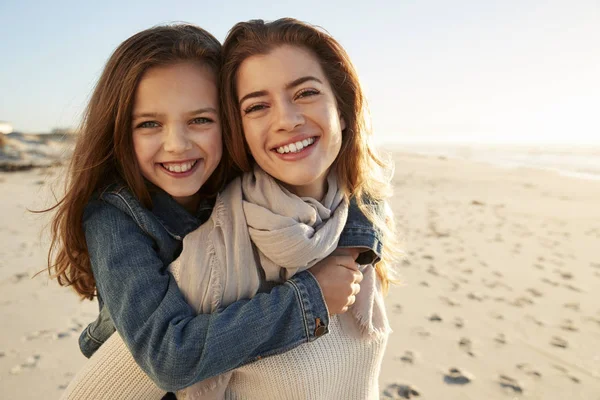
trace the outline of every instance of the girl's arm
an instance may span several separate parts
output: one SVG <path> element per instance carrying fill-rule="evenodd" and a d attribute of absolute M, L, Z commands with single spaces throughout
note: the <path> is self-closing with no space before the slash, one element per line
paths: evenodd
<path fill-rule="evenodd" d="M 249 300 L 238 301 L 221 312 L 209 315 L 197 315 L 185 300 L 172 276 L 165 269 L 165 265 L 157 253 L 154 241 L 131 216 L 114 206 L 102 201 L 95 201 L 88 206 L 84 220 L 84 228 L 92 267 L 98 288 L 116 328 L 138 364 L 162 389 L 175 391 L 266 356 L 283 352 L 314 339 L 326 332 L 329 316 L 319 284 L 310 272 L 302 273 L 268 293 L 262 293 Z"/>
<path fill-rule="evenodd" d="M 327 331 L 329 316 L 318 281 L 310 272 L 303 272 L 284 284 L 274 288 L 268 293 L 260 293 L 250 300 L 238 301 L 219 313 L 208 315 L 197 315 L 185 300 L 172 276 L 165 271 L 165 265 L 157 254 L 154 241 L 129 215 L 113 205 L 96 200 L 87 208 L 84 225 L 91 261 L 99 292 L 106 302 L 103 312 L 107 309 L 114 324 L 139 365 L 162 389 L 174 391 L 266 356 L 283 352 L 315 339 Z M 353 247 L 369 248 L 376 256 L 379 252 L 378 246 L 371 247 L 377 234 L 355 205 L 351 204 L 348 236 Z M 105 319 L 99 330 L 111 332 L 110 321 Z"/>

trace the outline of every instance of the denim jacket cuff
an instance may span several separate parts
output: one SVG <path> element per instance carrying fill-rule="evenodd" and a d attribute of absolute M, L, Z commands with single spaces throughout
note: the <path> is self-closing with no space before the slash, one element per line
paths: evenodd
<path fill-rule="evenodd" d="M 329 332 L 328 328 L 329 324 L 329 313 L 320 287 L 316 279 L 313 274 L 307 271 L 297 274 L 287 281 L 295 289 L 302 309 L 306 336 L 308 342 L 314 341 L 319 337 Z"/>
<path fill-rule="evenodd" d="M 339 248 L 364 248 L 366 251 L 360 254 L 357 260 L 361 265 L 374 264 L 380 260 L 383 246 L 379 236 L 375 230 L 371 228 L 353 227 L 347 227 L 343 229 L 343 234 L 340 238 L 338 245 Z"/>

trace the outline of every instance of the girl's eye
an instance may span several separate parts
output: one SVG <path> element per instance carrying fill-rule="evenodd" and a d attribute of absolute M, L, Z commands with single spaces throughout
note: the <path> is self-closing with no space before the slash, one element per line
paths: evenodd
<path fill-rule="evenodd" d="M 320 94 L 320 91 L 319 91 L 315 89 L 303 89 L 296 95 L 296 99 L 318 95 Z"/>
<path fill-rule="evenodd" d="M 137 125 L 136 128 L 155 128 L 159 126 L 159 124 L 155 121 L 146 121 Z"/>
<path fill-rule="evenodd" d="M 252 113 L 253 112 L 262 110 L 267 108 L 268 107 L 264 104 L 254 104 L 256 105 L 252 105 L 242 111 L 244 111 L 244 114 Z"/>
<path fill-rule="evenodd" d="M 212 122 L 214 121 L 210 119 L 205 117 L 197 117 L 199 118 L 194 118 L 191 122 L 191 123 L 196 124 L 207 124 Z"/>

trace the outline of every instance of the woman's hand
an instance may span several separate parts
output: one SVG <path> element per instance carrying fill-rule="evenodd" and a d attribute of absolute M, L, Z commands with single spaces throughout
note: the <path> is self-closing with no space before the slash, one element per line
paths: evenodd
<path fill-rule="evenodd" d="M 347 311 L 349 306 L 354 304 L 356 295 L 360 290 L 360 283 L 363 277 L 355 261 L 356 257 L 345 252 L 338 254 L 339 249 L 335 253 L 322 260 L 309 269 L 319 283 L 322 292 L 330 315 L 343 313 Z"/>

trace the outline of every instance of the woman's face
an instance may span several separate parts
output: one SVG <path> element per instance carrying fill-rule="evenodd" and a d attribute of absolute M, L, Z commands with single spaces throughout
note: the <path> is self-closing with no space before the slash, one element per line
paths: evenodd
<path fill-rule="evenodd" d="M 324 194 L 327 173 L 340 151 L 345 123 L 340 116 L 335 98 L 329 83 L 316 57 L 309 51 L 303 48 L 287 45 L 283 45 L 264 55 L 255 55 L 243 61 L 237 73 L 237 93 L 245 138 L 253 156 L 260 167 L 297 195 L 321 199 Z"/>
<path fill-rule="evenodd" d="M 153 67 L 144 73 L 136 89 L 132 119 L 133 141 L 136 159 L 145 178 L 168 193 L 182 205 L 193 208 L 199 190 L 216 168 L 222 156 L 222 146 L 221 127 L 218 115 L 218 94 L 215 75 L 210 68 L 191 62 L 183 62 L 171 65 Z"/>

